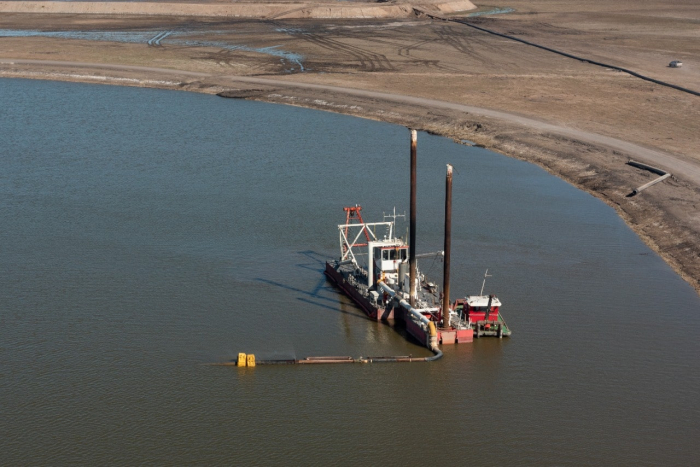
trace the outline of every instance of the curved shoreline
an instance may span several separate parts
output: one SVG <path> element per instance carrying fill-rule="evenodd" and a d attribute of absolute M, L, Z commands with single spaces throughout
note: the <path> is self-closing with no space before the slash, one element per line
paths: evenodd
<path fill-rule="evenodd" d="M 168 69 L 75 62 L 1 59 L 0 64 L 23 67 L 40 66 L 38 71 L 18 69 L 0 76 L 136 86 L 216 94 L 229 91 L 231 96 L 329 111 L 413 127 L 457 140 L 468 139 L 502 154 L 536 164 L 554 175 L 595 196 L 612 207 L 635 233 L 700 294 L 700 271 L 693 255 L 684 255 L 683 251 L 697 249 L 699 241 L 696 234 L 665 209 L 662 201 L 653 193 L 648 193 L 628 205 L 622 205 L 619 200 L 619 185 L 628 183 L 624 178 L 611 175 L 602 185 L 588 174 L 604 172 L 607 168 L 594 158 L 595 153 L 605 154 L 605 159 L 616 158 L 621 163 L 633 155 L 648 162 L 666 166 L 671 172 L 682 173 L 686 182 L 676 180 L 673 189 L 694 191 L 700 184 L 700 167 L 675 156 L 614 138 L 564 127 L 504 112 L 431 99 L 357 89 L 273 79 L 191 72 Z M 53 73 L 47 70 L 48 68 L 109 71 L 114 74 L 131 73 L 137 77 L 108 76 L 74 73 Z M 146 73 L 180 78 L 175 80 L 144 79 Z M 424 116 L 432 110 L 438 110 L 447 114 L 425 120 Z M 669 239 L 684 248 L 669 248 Z M 654 215 L 649 219 L 650 209 Z"/>
<path fill-rule="evenodd" d="M 278 79 L 230 75 L 218 75 L 232 81 L 258 85 L 279 86 L 291 88 L 301 88 L 318 91 L 338 92 L 356 97 L 365 97 L 388 100 L 417 105 L 458 111 L 485 117 L 499 119 L 515 123 L 536 131 L 553 133 L 593 144 L 599 144 L 618 150 L 637 154 L 637 158 L 650 163 L 660 164 L 672 172 L 683 173 L 685 178 L 700 186 L 700 168 L 695 165 L 673 155 L 615 138 L 553 124 L 515 114 L 479 107 L 438 100 L 384 92 L 372 91 L 355 88 L 287 81 Z M 152 67 L 129 66 L 76 62 L 46 61 L 14 59 L 0 59 L 0 64 L 11 64 L 28 65 L 43 64 L 55 66 L 84 67 L 147 72 L 168 73 L 200 78 L 212 78 L 213 74 Z"/>

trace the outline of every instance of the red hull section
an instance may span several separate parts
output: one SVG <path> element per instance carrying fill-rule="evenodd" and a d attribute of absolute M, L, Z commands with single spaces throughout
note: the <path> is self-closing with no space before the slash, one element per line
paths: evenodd
<path fill-rule="evenodd" d="M 461 329 L 463 330 L 458 330 L 456 331 L 457 335 L 457 342 L 460 343 L 468 343 L 473 342 L 474 336 L 474 331 L 471 329 Z"/>
<path fill-rule="evenodd" d="M 484 321 L 486 320 L 486 311 L 481 312 L 473 311 L 469 310 L 468 315 L 469 319 L 473 322 Z M 488 320 L 491 321 L 497 322 L 499 318 L 498 315 L 498 309 L 497 307 L 492 311 L 490 312 Z"/>
<path fill-rule="evenodd" d="M 331 264 L 326 263 L 325 273 L 329 279 L 349 297 L 351 298 L 356 305 L 362 309 L 369 318 L 376 320 L 394 320 L 403 323 L 408 334 L 421 344 L 429 346 L 429 338 L 428 333 L 413 320 L 409 318 L 409 312 L 399 305 L 393 308 L 390 304 L 386 309 L 374 305 L 351 285 L 344 278 Z M 438 329 L 438 342 L 444 345 L 459 343 L 468 343 L 473 341 L 475 332 L 471 329 L 459 330 L 452 329 L 450 330 Z"/>
<path fill-rule="evenodd" d="M 466 343 L 473 342 L 474 335 L 474 331 L 471 329 L 462 329 L 458 330 L 456 329 L 446 330 L 442 329 L 438 329 L 438 338 L 440 343 L 444 345 L 449 344 L 462 343 Z"/>
<path fill-rule="evenodd" d="M 404 324 L 407 333 L 423 345 L 428 345 L 429 338 L 426 332 L 411 319 L 409 319 L 408 315 L 408 311 L 399 305 L 394 311 L 396 320 Z"/>

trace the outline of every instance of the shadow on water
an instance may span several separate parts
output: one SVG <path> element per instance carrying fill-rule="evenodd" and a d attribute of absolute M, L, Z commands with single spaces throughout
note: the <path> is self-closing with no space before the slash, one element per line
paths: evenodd
<path fill-rule="evenodd" d="M 294 265 L 296 267 L 320 273 L 324 272 L 324 268 L 319 268 L 318 265 L 314 264 L 309 264 L 299 263 Z"/>
<path fill-rule="evenodd" d="M 295 267 L 308 270 L 318 274 L 319 278 L 319 281 L 310 294 L 315 297 L 319 295 L 318 294 L 324 287 L 327 282 L 324 272 L 325 266 L 325 259 L 319 259 L 320 254 L 309 250 L 310 251 L 299 252 L 299 254 L 306 256 L 314 262 L 312 263 L 300 263 L 295 265 Z M 319 265 L 323 265 L 324 267 L 319 268 Z M 314 257 L 315 254 L 319 257 Z"/>
<path fill-rule="evenodd" d="M 315 251 L 311 250 L 304 250 L 306 251 L 302 251 L 296 252 L 299 254 L 307 257 L 317 263 L 323 265 L 325 264 L 327 257 L 327 256 Z"/>
<path fill-rule="evenodd" d="M 309 291 L 267 279 L 261 278 L 255 278 L 254 281 L 260 282 L 280 288 L 290 291 L 295 292 L 315 298 L 320 300 L 329 301 L 335 303 L 333 299 L 326 297 L 321 296 L 317 293 L 321 290 L 318 286 L 314 289 L 318 291 Z"/>
<path fill-rule="evenodd" d="M 356 313 L 342 309 L 346 306 L 344 302 L 340 302 L 341 308 L 340 309 L 316 302 L 302 297 L 298 297 L 297 300 L 305 303 L 313 305 L 318 307 L 323 308 L 339 313 L 349 315 L 353 317 L 360 318 L 366 320 L 370 320 L 370 318 L 365 315 L 360 310 L 356 308 Z"/>
<path fill-rule="evenodd" d="M 325 288 L 323 285 L 326 281 L 325 276 L 323 278 L 315 288 L 311 292 L 270 280 L 261 278 L 255 278 L 256 281 L 260 282 L 290 291 L 302 294 L 313 298 L 317 301 L 310 300 L 302 297 L 298 297 L 297 300 L 334 311 L 340 313 L 352 315 L 352 316 L 369 320 L 359 309 L 357 314 L 342 310 L 332 306 L 317 302 L 320 301 L 330 302 L 337 306 L 339 300 L 329 297 L 324 297 L 318 294 L 320 291 Z M 331 289 L 338 294 L 338 298 L 342 297 L 341 292 L 333 288 Z"/>
<path fill-rule="evenodd" d="M 325 288 L 327 281 L 325 275 L 321 275 L 321 276 L 317 284 L 311 293 L 315 296 L 317 296 L 319 292 Z"/>

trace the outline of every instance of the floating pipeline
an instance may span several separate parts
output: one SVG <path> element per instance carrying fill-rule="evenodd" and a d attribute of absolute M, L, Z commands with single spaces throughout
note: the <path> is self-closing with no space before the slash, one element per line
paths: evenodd
<path fill-rule="evenodd" d="M 214 366 L 231 366 L 247 368 L 263 365 L 283 365 L 306 364 L 340 364 L 363 363 L 400 363 L 423 362 L 430 362 L 435 361 L 441 358 L 443 354 L 436 346 L 430 349 L 435 355 L 428 357 L 398 356 L 389 356 L 361 357 L 355 358 L 348 356 L 327 356 L 309 357 L 302 359 L 285 359 L 263 360 L 256 360 L 253 354 L 240 353 L 237 360 L 228 362 L 212 363 L 207 365 Z"/>

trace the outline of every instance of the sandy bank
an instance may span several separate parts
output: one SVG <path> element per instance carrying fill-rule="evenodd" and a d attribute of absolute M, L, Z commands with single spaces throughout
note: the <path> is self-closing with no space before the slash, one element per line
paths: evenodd
<path fill-rule="evenodd" d="M 0 12 L 5 13 L 77 14 L 111 15 L 181 16 L 208 17 L 265 18 L 285 19 L 300 18 L 332 19 L 349 18 L 403 18 L 413 15 L 414 7 L 438 13 L 451 13 L 476 9 L 475 5 L 470 0 L 438 1 L 425 0 L 413 3 L 408 2 L 387 4 L 367 3 L 322 3 L 310 2 L 288 3 L 246 3 L 224 4 L 138 2 L 108 2 L 0 1 Z"/>

